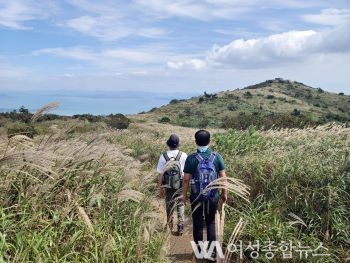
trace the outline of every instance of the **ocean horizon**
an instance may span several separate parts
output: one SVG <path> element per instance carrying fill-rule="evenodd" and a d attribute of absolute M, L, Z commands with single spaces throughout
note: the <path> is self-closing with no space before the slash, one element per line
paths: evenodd
<path fill-rule="evenodd" d="M 7 112 L 18 110 L 22 105 L 31 112 L 34 112 L 50 102 L 60 102 L 59 107 L 50 111 L 50 113 L 67 116 L 71 116 L 77 114 L 83 114 L 104 115 L 120 113 L 126 115 L 131 115 L 151 110 L 153 108 L 162 106 L 167 104 L 174 99 L 188 99 L 199 94 L 171 92 L 171 93 L 164 92 L 130 91 L 94 91 L 76 92 L 72 91 L 40 92 L 24 92 L 14 91 L 0 92 L 0 112 Z"/>

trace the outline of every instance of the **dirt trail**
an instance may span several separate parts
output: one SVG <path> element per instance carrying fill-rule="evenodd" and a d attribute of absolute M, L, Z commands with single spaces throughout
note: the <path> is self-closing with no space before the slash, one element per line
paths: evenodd
<path fill-rule="evenodd" d="M 167 247 L 167 252 L 166 256 L 169 262 L 180 263 L 202 262 L 195 259 L 193 254 L 193 250 L 190 241 L 193 240 L 192 235 L 192 221 L 190 216 L 186 215 L 185 222 L 185 231 L 183 235 L 179 236 L 172 234 L 169 237 Z M 191 128 L 181 127 L 156 123 L 135 123 L 134 125 L 139 128 L 143 130 L 146 135 L 148 131 L 149 132 L 153 132 L 155 130 L 160 132 L 162 137 L 158 139 L 160 143 L 165 142 L 168 137 L 172 132 L 178 134 L 181 139 L 181 145 L 190 148 L 195 149 L 194 138 L 194 134 L 198 129 Z M 133 157 L 129 156 L 128 152 L 125 149 L 120 152 L 122 153 L 120 157 L 121 160 L 127 160 L 125 163 L 131 164 L 132 170 L 128 173 L 135 174 L 140 173 L 141 163 Z M 154 172 L 153 170 L 145 172 L 152 175 Z M 164 219 L 166 218 L 165 207 L 163 209 L 159 209 L 164 211 Z M 214 133 L 221 131 L 217 129 L 210 132 Z M 162 201 L 164 202 L 164 200 L 157 199 L 157 202 Z"/>
<path fill-rule="evenodd" d="M 168 257 L 169 255 L 170 262 L 182 263 L 186 263 L 195 262 L 197 261 L 192 261 L 192 257 L 193 251 L 190 242 L 190 240 L 194 240 L 192 238 L 192 224 L 191 219 L 187 217 L 185 221 L 185 231 L 183 235 L 181 236 L 171 235 L 169 239 L 169 252 Z"/>
<path fill-rule="evenodd" d="M 185 231 L 182 236 L 178 236 L 174 233 L 169 235 L 168 242 L 166 246 L 168 249 L 166 256 L 169 262 L 184 263 L 196 262 L 192 260 L 192 253 L 193 251 L 190 242 L 192 239 L 192 222 L 190 217 L 186 216 L 185 223 Z M 128 149 L 120 145 L 115 145 L 115 155 L 117 163 L 122 163 L 126 164 L 125 169 L 127 177 L 133 177 L 137 174 L 152 174 L 153 171 L 146 171 L 141 172 L 142 164 L 140 161 L 133 157 L 129 155 Z M 156 198 L 156 203 L 158 203 L 160 207 L 159 207 L 165 221 L 166 221 L 166 212 L 164 204 L 164 200 Z M 185 138 L 186 129 L 184 129 L 181 134 Z M 145 125 L 144 124 L 145 128 L 150 128 L 150 125 Z M 174 215 L 176 217 L 176 211 Z"/>

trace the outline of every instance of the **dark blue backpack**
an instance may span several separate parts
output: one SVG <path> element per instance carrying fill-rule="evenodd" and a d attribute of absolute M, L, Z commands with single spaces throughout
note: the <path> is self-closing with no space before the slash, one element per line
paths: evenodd
<path fill-rule="evenodd" d="M 215 167 L 214 162 L 216 156 L 216 152 L 212 152 L 209 158 L 205 159 L 198 153 L 195 155 L 198 161 L 199 162 L 195 173 L 193 179 L 192 183 L 191 188 L 192 193 L 199 199 L 197 200 L 205 201 L 215 197 L 218 192 L 217 188 L 208 190 L 207 186 L 212 182 L 218 178 L 218 174 Z"/>

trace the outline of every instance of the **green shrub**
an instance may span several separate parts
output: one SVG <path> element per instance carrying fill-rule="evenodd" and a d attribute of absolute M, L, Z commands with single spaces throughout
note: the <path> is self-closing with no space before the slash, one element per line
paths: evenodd
<path fill-rule="evenodd" d="M 111 114 L 109 115 L 108 115 L 105 121 L 110 127 L 118 129 L 127 129 L 130 123 L 131 122 L 129 118 L 128 118 L 122 114 Z"/>
<path fill-rule="evenodd" d="M 198 121 L 197 128 L 203 129 L 207 127 L 209 124 L 209 119 L 207 118 L 200 118 Z"/>
<path fill-rule="evenodd" d="M 253 96 L 251 92 L 250 91 L 246 91 L 244 94 L 244 97 L 247 98 L 252 98 Z"/>
<path fill-rule="evenodd" d="M 180 99 L 173 99 L 168 103 L 171 104 L 176 104 L 184 100 Z"/>
<path fill-rule="evenodd" d="M 13 137 L 11 136 L 22 134 L 20 135 L 25 135 L 31 138 L 32 138 L 37 134 L 35 129 L 33 125 L 25 123 L 19 122 L 15 122 L 7 125 L 7 131 L 8 137 Z"/>
<path fill-rule="evenodd" d="M 169 123 L 170 122 L 170 118 L 168 117 L 163 117 L 157 121 L 160 123 Z"/>
<path fill-rule="evenodd" d="M 92 132 L 97 131 L 98 128 L 97 125 L 93 124 L 94 123 L 84 122 L 80 121 L 79 123 L 78 120 L 75 124 L 71 125 L 72 126 L 68 129 L 67 133 L 71 135 L 74 134 L 80 134 Z"/>
<path fill-rule="evenodd" d="M 73 115 L 72 117 L 73 119 L 86 120 L 90 122 L 98 122 L 102 121 L 103 117 L 102 116 L 98 116 L 90 114 L 76 114 L 78 115 Z"/>
<path fill-rule="evenodd" d="M 183 112 L 184 116 L 187 116 L 188 117 L 192 115 L 192 111 L 190 107 L 185 107 Z"/>
<path fill-rule="evenodd" d="M 229 103 L 227 107 L 229 109 L 227 110 L 233 111 L 237 110 L 238 106 L 237 108 L 237 105 L 231 102 L 232 103 Z"/>
<path fill-rule="evenodd" d="M 293 116 L 300 116 L 301 114 L 301 112 L 297 109 L 295 108 L 291 114 Z"/>
<path fill-rule="evenodd" d="M 321 123 L 321 121 L 314 120 L 310 117 L 301 115 L 292 115 L 285 113 L 274 113 L 266 115 L 259 114 L 258 112 L 254 112 L 251 114 L 241 114 L 233 116 L 226 116 L 222 119 L 222 123 L 221 127 L 227 129 L 231 128 L 236 129 L 242 130 L 248 129 L 251 125 L 259 129 L 269 129 L 273 127 L 278 128 L 302 128 L 308 126 L 313 126 Z"/>

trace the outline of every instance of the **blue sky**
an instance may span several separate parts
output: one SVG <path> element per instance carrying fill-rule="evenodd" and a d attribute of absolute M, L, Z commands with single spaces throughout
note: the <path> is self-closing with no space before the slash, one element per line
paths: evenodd
<path fill-rule="evenodd" d="M 140 90 L 154 94 L 165 93 L 178 94 L 182 96 L 235 89 L 277 77 L 299 81 L 311 86 L 329 91 L 350 93 L 350 0 L 344 0 L 200 0 L 136 0 L 132 1 L 104 0 L 0 0 L 0 107 L 10 107 L 17 102 L 4 97 L 24 91 L 36 96 L 59 94 L 65 97 L 72 92 L 83 95 L 93 91 L 105 92 L 134 91 Z M 28 97 L 28 103 L 35 107 L 33 99 Z"/>

